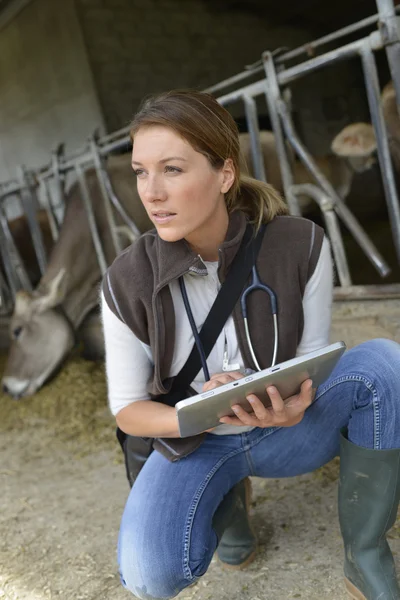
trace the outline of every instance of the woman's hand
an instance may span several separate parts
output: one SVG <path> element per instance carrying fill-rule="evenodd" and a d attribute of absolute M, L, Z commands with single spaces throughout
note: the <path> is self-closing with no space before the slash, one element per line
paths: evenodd
<path fill-rule="evenodd" d="M 231 406 L 235 413 L 236 417 L 224 417 L 220 418 L 220 422 L 224 424 L 239 426 L 249 426 L 262 428 L 271 427 L 289 427 L 298 424 L 303 418 L 305 411 L 311 404 L 315 395 L 315 390 L 312 389 L 312 381 L 309 379 L 302 383 L 300 394 L 287 398 L 284 402 L 275 386 L 270 386 L 265 389 L 271 400 L 271 407 L 266 408 L 256 395 L 252 394 L 246 397 L 253 409 L 253 413 L 247 413 L 243 408 L 238 405 Z"/>
<path fill-rule="evenodd" d="M 232 372 L 228 372 L 218 373 L 211 376 L 210 380 L 206 382 L 203 386 L 203 392 L 206 392 L 221 386 L 230 382 L 235 381 L 244 377 L 244 375 L 238 371 L 234 371 Z"/>

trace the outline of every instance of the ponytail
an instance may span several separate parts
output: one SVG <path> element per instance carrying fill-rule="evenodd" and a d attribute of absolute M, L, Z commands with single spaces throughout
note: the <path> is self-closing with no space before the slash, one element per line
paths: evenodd
<path fill-rule="evenodd" d="M 237 210 L 244 212 L 248 217 L 250 222 L 256 226 L 257 231 L 263 223 L 268 223 L 276 216 L 289 214 L 288 207 L 278 192 L 272 185 L 253 178 L 246 175 L 240 174 L 239 185 L 232 188 L 225 196 L 228 212 L 231 213 Z"/>

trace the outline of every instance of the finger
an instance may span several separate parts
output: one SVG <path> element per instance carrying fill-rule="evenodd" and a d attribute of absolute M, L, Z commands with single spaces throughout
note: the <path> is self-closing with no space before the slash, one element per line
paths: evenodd
<path fill-rule="evenodd" d="M 242 425 L 253 426 L 257 426 L 257 420 L 254 414 L 246 412 L 240 405 L 234 405 L 231 407 L 237 418 L 241 421 Z"/>
<path fill-rule="evenodd" d="M 312 380 L 310 379 L 309 379 L 302 383 L 300 395 L 304 400 L 308 407 L 312 402 L 313 396 L 313 394 Z"/>
<path fill-rule="evenodd" d="M 230 417 L 226 416 L 220 418 L 220 423 L 223 424 L 238 426 L 243 426 L 243 422 L 239 419 L 236 417 Z"/>
<path fill-rule="evenodd" d="M 210 381 L 216 379 L 221 380 L 229 376 L 230 380 L 237 380 L 242 378 L 245 376 L 239 371 L 234 371 L 230 372 L 226 372 L 214 374 L 210 377 Z"/>
<path fill-rule="evenodd" d="M 250 394 L 246 398 L 251 405 L 255 415 L 255 417 L 261 421 L 267 421 L 271 419 L 271 412 L 268 410 L 266 408 L 259 398 L 255 394 Z"/>
<path fill-rule="evenodd" d="M 301 408 L 304 410 L 310 406 L 312 402 L 313 398 L 313 394 L 312 381 L 307 379 L 301 386 L 301 390 L 299 394 L 290 398 L 284 403 L 287 408 L 296 407 Z"/>
<path fill-rule="evenodd" d="M 213 380 L 215 381 L 212 381 L 210 380 L 203 385 L 203 392 L 206 392 L 221 386 L 223 383 Z"/>
<path fill-rule="evenodd" d="M 285 404 L 278 390 L 274 386 L 269 386 L 266 390 L 270 398 L 271 402 L 271 407 L 275 416 L 278 420 L 285 419 L 286 415 L 286 411 Z"/>

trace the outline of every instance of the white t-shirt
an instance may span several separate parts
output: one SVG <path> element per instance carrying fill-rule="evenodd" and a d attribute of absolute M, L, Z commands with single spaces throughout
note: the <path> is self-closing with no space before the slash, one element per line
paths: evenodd
<path fill-rule="evenodd" d="M 135 401 L 150 399 L 147 390 L 147 384 L 153 374 L 153 360 L 151 348 L 136 337 L 129 327 L 117 318 L 108 306 L 102 293 L 102 313 L 106 358 L 106 367 L 110 410 L 115 415 L 123 408 Z M 331 314 L 333 290 L 333 270 L 329 242 L 325 236 L 319 259 L 314 272 L 307 284 L 303 298 L 304 328 L 301 340 L 296 352 L 297 356 L 316 350 L 328 344 L 330 339 Z M 184 276 L 185 285 L 197 329 L 201 329 L 221 286 L 217 274 L 218 262 L 205 262 L 208 272 L 208 276 L 189 273 Z M 184 306 L 178 282 L 174 280 L 170 285 L 175 314 L 175 347 L 169 376 L 176 376 L 184 365 L 194 344 L 194 338 Z M 226 323 L 218 339 L 207 360 L 210 375 L 223 372 L 223 361 L 225 351 L 229 364 L 227 370 L 245 369 L 237 338 L 232 315 Z M 214 434 L 225 434 L 240 433 L 253 429 L 249 426 L 238 427 L 221 424 L 214 430 Z M 200 370 L 191 385 L 197 392 L 201 392 L 205 381 L 203 371 Z M 265 310 L 269 310 L 268 298 Z"/>

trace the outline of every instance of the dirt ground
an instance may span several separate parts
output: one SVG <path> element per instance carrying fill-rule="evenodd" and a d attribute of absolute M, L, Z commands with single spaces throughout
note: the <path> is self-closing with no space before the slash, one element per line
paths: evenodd
<path fill-rule="evenodd" d="M 69 398 L 67 392 L 63 395 L 62 382 L 75 377 L 73 362 L 44 390 L 56 398 L 56 409 L 49 411 L 39 393 L 34 400 L 16 402 L 0 396 L 0 489 L 1 493 L 0 532 L 0 600 L 122 600 L 133 597 L 120 586 L 117 574 L 115 549 L 119 522 L 128 491 L 120 454 L 113 437 L 113 424 L 106 411 L 103 365 L 93 365 L 76 385 L 88 385 L 98 403 L 97 420 L 85 420 L 85 434 L 96 442 L 86 447 L 83 432 L 68 426 L 64 432 L 59 423 L 68 420 Z M 337 519 L 337 486 L 338 460 L 310 475 L 284 480 L 253 479 L 252 517 L 261 542 L 257 560 L 243 572 L 226 571 L 214 560 L 205 577 L 179 596 L 180 600 L 287 600 L 293 598 L 312 600 L 345 600 L 346 596 L 342 580 L 342 548 Z M 400 300 L 358 303 L 335 303 L 333 340 L 344 339 L 350 347 L 369 338 L 384 337 L 400 341 Z M 398 563 L 400 559 L 400 521 L 390 533 L 390 541 Z"/>

